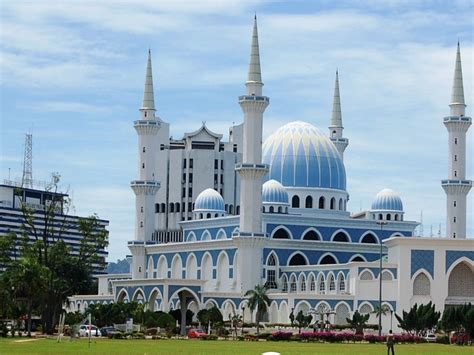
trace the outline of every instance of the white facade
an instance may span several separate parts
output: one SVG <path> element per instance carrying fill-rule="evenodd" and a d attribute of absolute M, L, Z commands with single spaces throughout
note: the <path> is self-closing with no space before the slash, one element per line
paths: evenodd
<path fill-rule="evenodd" d="M 270 100 L 263 95 L 256 20 L 254 26 L 246 95 L 240 96 L 239 101 L 244 113 L 244 124 L 233 128 L 230 144 L 225 142 L 223 150 L 217 148 L 221 136 L 211 132 L 204 126 L 197 131 L 186 135 L 182 141 L 170 141 L 171 145 L 185 145 L 185 149 L 157 150 L 157 166 L 165 161 L 173 167 L 157 171 L 161 186 L 157 193 L 157 201 L 184 198 L 185 216 L 181 222 L 158 210 L 155 228 L 168 223 L 166 229 L 181 228 L 182 238 L 171 241 L 137 237 L 128 244 L 134 255 L 131 278 L 121 280 L 108 280 L 112 285 L 110 300 L 146 302 L 150 310 L 190 309 L 194 311 L 214 305 L 218 306 L 226 319 L 229 314 L 242 313 L 247 320 L 255 316 L 248 313 L 244 293 L 258 284 L 266 284 L 270 301 L 266 322 L 288 324 L 290 311 L 314 312 L 316 320 L 326 316 L 332 323 L 341 324 L 355 311 L 372 314 L 369 323 L 377 323 L 373 311 L 379 304 L 379 285 L 382 284 L 382 305 L 399 314 L 416 303 L 432 300 L 440 311 L 446 306 L 474 301 L 474 240 L 453 238 L 417 238 L 412 235 L 418 222 L 406 220 L 401 197 L 394 190 L 384 189 L 377 194 L 370 210 L 351 215 L 347 208 L 346 172 L 342 157 L 349 140 L 342 137 L 343 129 L 339 95 L 339 82 L 337 77 L 329 138 L 307 122 L 291 122 L 280 128 L 262 144 L 263 113 Z M 206 181 L 205 171 L 218 175 L 222 160 L 226 174 L 235 167 L 241 179 L 233 178 L 234 189 L 228 188 L 225 176 L 223 190 L 219 181 Z M 395 320 L 385 316 L 382 320 L 383 331 L 393 328 L 398 330 Z M 198 182 L 193 178 L 192 187 L 186 175 L 201 167 L 203 171 Z M 464 121 L 459 99 L 454 104 L 457 121 Z M 77 296 L 71 298 L 72 308 L 83 307 L 84 298 Z M 214 150 L 192 149 L 194 143 L 212 145 Z M 458 204 L 455 216 L 467 215 L 465 205 Z M 243 153 L 241 161 L 233 149 L 236 141 Z M 465 183 L 449 180 L 445 185 L 459 186 Z M 177 169 L 180 177 L 184 170 L 183 180 L 176 179 L 172 169 Z M 193 188 L 192 198 L 180 191 Z M 169 126 L 162 125 L 160 131 L 169 130 Z M 383 255 L 382 270 L 378 267 Z M 240 185 L 240 203 L 237 199 Z M 455 88 L 460 88 L 457 78 Z"/>

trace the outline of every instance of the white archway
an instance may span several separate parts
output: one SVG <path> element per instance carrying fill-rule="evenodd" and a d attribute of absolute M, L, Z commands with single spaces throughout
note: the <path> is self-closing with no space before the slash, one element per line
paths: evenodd
<path fill-rule="evenodd" d="M 182 279 L 182 271 L 183 269 L 182 262 L 181 258 L 179 254 L 175 254 L 175 255 L 172 260 L 171 273 L 171 278 L 174 279 Z"/>
<path fill-rule="evenodd" d="M 186 279 L 197 279 L 197 271 L 198 267 L 197 264 L 197 259 L 194 253 L 190 253 L 187 258 L 186 263 Z"/>
<path fill-rule="evenodd" d="M 157 272 L 157 277 L 160 279 L 164 279 L 168 278 L 168 266 L 166 257 L 163 255 L 161 255 L 158 261 Z"/>

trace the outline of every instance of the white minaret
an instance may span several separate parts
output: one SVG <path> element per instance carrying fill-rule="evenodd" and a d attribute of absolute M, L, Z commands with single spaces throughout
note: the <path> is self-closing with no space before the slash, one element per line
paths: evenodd
<path fill-rule="evenodd" d="M 262 152 L 263 113 L 269 104 L 269 98 L 262 95 L 263 82 L 261 76 L 258 36 L 256 15 L 255 15 L 252 39 L 251 55 L 246 85 L 247 89 L 247 94 L 239 97 L 239 103 L 244 113 L 243 152 L 242 163 L 236 165 L 236 170 L 239 174 L 241 179 L 240 200 L 240 226 L 238 235 L 234 236 L 234 240 L 239 247 L 239 268 L 241 283 L 241 290 L 245 292 L 261 282 L 262 249 L 264 238 L 262 230 L 262 178 L 268 173 L 269 167 L 261 162 Z"/>
<path fill-rule="evenodd" d="M 134 241 L 128 243 L 133 256 L 132 278 L 144 278 L 145 274 L 145 250 L 144 246 L 147 241 L 151 241 L 154 230 L 154 210 L 155 196 L 161 184 L 155 180 L 156 170 L 156 164 L 155 155 L 158 150 L 157 135 L 161 125 L 161 120 L 155 116 L 155 109 L 153 89 L 152 67 L 151 60 L 151 52 L 149 51 L 148 56 L 143 103 L 140 109 L 140 119 L 134 122 L 134 127 L 138 135 L 138 152 L 139 158 L 138 171 L 139 179 L 131 182 L 131 187 L 136 196 L 136 212 L 135 235 Z"/>
<path fill-rule="evenodd" d="M 442 181 L 442 186 L 447 195 L 447 211 L 446 236 L 452 238 L 466 238 L 466 198 L 472 186 L 472 181 L 466 178 L 466 134 L 472 122 L 471 118 L 465 116 L 465 106 L 461 61 L 460 48 L 458 42 L 451 102 L 450 105 L 450 116 L 444 118 L 444 124 L 448 130 L 449 136 L 448 179 Z"/>
<path fill-rule="evenodd" d="M 329 127 L 330 136 L 330 140 L 333 142 L 341 156 L 343 159 L 344 152 L 348 145 L 350 141 L 346 138 L 342 138 L 343 130 L 342 118 L 340 97 L 339 84 L 338 71 L 336 71 L 335 87 L 334 90 L 333 107 L 331 120 L 331 124 Z"/>

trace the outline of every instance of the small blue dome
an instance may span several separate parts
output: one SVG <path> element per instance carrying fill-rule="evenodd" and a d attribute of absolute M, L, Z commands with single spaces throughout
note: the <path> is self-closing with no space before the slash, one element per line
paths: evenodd
<path fill-rule="evenodd" d="M 380 191 L 376 196 L 372 204 L 371 210 L 384 210 L 403 211 L 403 206 L 402 201 L 399 195 L 392 190 L 387 188 Z"/>
<path fill-rule="evenodd" d="M 224 204 L 224 200 L 220 194 L 216 190 L 209 188 L 200 193 L 195 200 L 194 211 L 200 211 L 204 210 L 209 211 L 209 210 L 214 211 L 218 211 L 225 212 Z"/>
<path fill-rule="evenodd" d="M 312 125 L 305 122 L 297 121 L 286 124 L 266 139 L 262 147 L 263 157 L 263 163 L 270 164 L 269 179 L 275 179 L 286 187 L 314 187 L 346 190 L 346 175 L 342 158 L 334 145 L 329 138 Z"/>
<path fill-rule="evenodd" d="M 272 179 L 264 183 L 262 187 L 262 203 L 285 204 L 289 204 L 289 199 L 288 194 L 286 190 L 281 183 L 277 181 Z"/>

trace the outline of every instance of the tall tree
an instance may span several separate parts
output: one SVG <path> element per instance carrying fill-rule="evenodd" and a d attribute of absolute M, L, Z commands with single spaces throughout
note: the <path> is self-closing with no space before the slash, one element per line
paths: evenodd
<path fill-rule="evenodd" d="M 427 305 L 421 304 L 422 305 L 415 304 L 408 312 L 404 311 L 402 312 L 402 316 L 395 315 L 395 316 L 399 323 L 399 327 L 410 333 L 421 336 L 425 334 L 428 330 L 433 328 L 436 326 L 441 315 L 440 312 L 435 312 L 435 305 L 430 301 Z"/>
<path fill-rule="evenodd" d="M 21 251 L 22 255 L 29 255 L 37 260 L 38 265 L 47 269 L 44 293 L 36 295 L 42 300 L 40 310 L 46 333 L 52 333 L 59 317 L 63 304 L 70 295 L 89 291 L 92 285 L 92 274 L 94 267 L 105 267 L 105 259 L 99 255 L 99 251 L 108 245 L 108 231 L 101 226 L 98 217 L 95 215 L 77 220 L 69 218 L 68 213 L 71 206 L 71 200 L 63 194 L 58 193 L 60 174 L 52 174 L 51 182 L 45 189 L 45 201 L 38 209 L 38 205 L 32 206 L 23 200 L 23 192 L 20 188 L 14 192 L 20 200 L 24 222 L 22 226 L 23 235 Z M 73 252 L 63 239 L 65 231 L 78 228 L 81 238 L 78 251 Z"/>
<path fill-rule="evenodd" d="M 248 297 L 247 303 L 252 313 L 255 309 L 256 311 L 257 335 L 259 335 L 259 329 L 260 321 L 267 311 L 268 306 L 270 301 L 266 293 L 268 289 L 263 285 L 256 285 L 253 290 L 249 290 L 245 293 L 245 297 Z"/>

